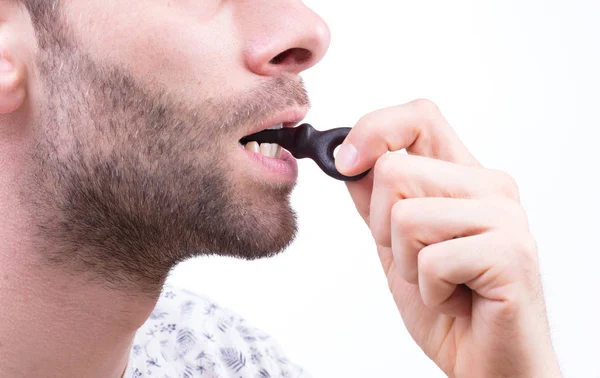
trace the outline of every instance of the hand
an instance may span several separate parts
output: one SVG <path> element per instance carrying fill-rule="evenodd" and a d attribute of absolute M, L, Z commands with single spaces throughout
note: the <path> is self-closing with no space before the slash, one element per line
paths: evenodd
<path fill-rule="evenodd" d="M 507 173 L 483 168 L 467 150 L 434 104 L 425 100 L 418 100 L 411 103 L 378 111 L 362 118 L 349 134 L 336 157 L 336 164 L 341 173 L 352 176 L 374 166 L 373 171 L 361 181 L 348 183 L 348 188 L 358 211 L 370 228 L 394 299 L 406 326 L 413 338 L 429 357 L 450 377 L 561 377 L 551 343 L 539 273 L 536 244 L 529 231 L 527 217 L 519 201 L 518 187 Z M 394 152 L 405 148 L 408 154 Z"/>

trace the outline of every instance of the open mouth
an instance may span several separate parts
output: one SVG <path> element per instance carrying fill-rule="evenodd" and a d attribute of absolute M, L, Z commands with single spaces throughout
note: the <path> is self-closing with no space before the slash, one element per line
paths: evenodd
<path fill-rule="evenodd" d="M 289 141 L 293 136 L 296 126 L 305 118 L 307 109 L 295 108 L 275 114 L 257 125 L 253 125 L 239 134 L 238 144 L 250 164 L 247 167 L 248 171 L 263 179 L 272 180 L 280 182 L 294 182 L 298 176 L 298 168 L 296 158 L 290 151 L 293 145 Z M 288 138 L 281 138 L 287 134 Z"/>
<path fill-rule="evenodd" d="M 264 156 L 277 159 L 281 159 L 283 148 L 276 143 L 260 143 L 256 141 L 252 140 L 252 135 L 250 135 L 245 137 L 240 140 L 240 144 L 248 151 L 260 154 Z M 267 129 L 268 130 L 277 130 L 283 128 L 283 122 Z"/>
<path fill-rule="evenodd" d="M 294 159 L 310 158 L 328 175 L 336 179 L 344 181 L 356 181 L 361 179 L 369 173 L 370 169 L 358 175 L 352 176 L 345 176 L 338 171 L 335 165 L 335 149 L 342 144 L 352 129 L 348 127 L 335 128 L 323 131 L 317 130 L 308 123 L 295 127 L 291 124 L 287 123 L 273 126 L 254 133 L 240 139 L 240 148 L 245 149 L 249 156 L 259 160 L 265 165 L 273 166 L 285 162 L 296 164 Z"/>

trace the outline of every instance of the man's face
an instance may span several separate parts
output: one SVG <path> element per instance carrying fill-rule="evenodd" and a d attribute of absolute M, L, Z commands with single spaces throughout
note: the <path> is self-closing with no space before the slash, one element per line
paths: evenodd
<path fill-rule="evenodd" d="M 49 242 L 45 252 L 54 263 L 64 263 L 101 274 L 105 278 L 155 281 L 164 277 L 175 263 L 195 255 L 212 253 L 248 258 L 269 256 L 285 248 L 295 236 L 296 220 L 288 200 L 296 178 L 296 163 L 285 154 L 281 159 L 267 158 L 248 152 L 238 143 L 241 137 L 281 123 L 288 127 L 299 122 L 307 111 L 308 99 L 298 74 L 321 59 L 330 43 L 327 26 L 299 1 L 146 0 L 71 0 L 62 2 L 64 28 L 55 28 L 54 38 L 40 38 L 32 120 L 33 159 L 23 198 L 30 206 L 40 235 Z"/>

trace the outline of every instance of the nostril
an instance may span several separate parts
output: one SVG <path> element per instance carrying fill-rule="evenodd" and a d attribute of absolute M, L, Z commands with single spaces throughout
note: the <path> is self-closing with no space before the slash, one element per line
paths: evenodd
<path fill-rule="evenodd" d="M 311 59 L 312 55 L 312 51 L 302 48 L 293 48 L 285 51 L 272 58 L 269 63 L 276 65 L 287 63 L 302 64 Z"/>

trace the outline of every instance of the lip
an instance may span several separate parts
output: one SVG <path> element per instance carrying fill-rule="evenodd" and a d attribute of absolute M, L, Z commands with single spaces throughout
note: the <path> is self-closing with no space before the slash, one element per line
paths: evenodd
<path fill-rule="evenodd" d="M 251 164 L 250 168 L 257 176 L 270 181 L 276 181 L 293 182 L 297 180 L 298 176 L 298 167 L 296 159 L 287 150 L 283 149 L 280 159 L 273 158 L 265 156 L 259 153 L 252 152 L 247 150 L 240 143 L 239 148 L 240 152 L 245 154 L 244 160 L 249 160 Z"/>
<path fill-rule="evenodd" d="M 283 149 L 281 159 L 270 158 L 263 155 L 246 150 L 242 144 L 238 143 L 240 151 L 244 153 L 244 160 L 251 162 L 250 170 L 260 177 L 265 178 L 269 181 L 292 182 L 296 181 L 298 176 L 298 167 L 296 159 L 287 151 Z M 306 116 L 309 108 L 303 107 L 298 107 L 285 110 L 267 118 L 262 122 L 244 130 L 245 134 L 240 136 L 238 140 L 244 137 L 264 130 L 275 125 L 282 124 L 284 128 L 291 128 L 297 126 Z"/>
<path fill-rule="evenodd" d="M 275 125 L 282 124 L 284 128 L 288 128 L 297 126 L 306 116 L 308 109 L 306 108 L 295 108 L 286 110 L 266 119 L 261 123 L 252 127 L 251 129 L 245 130 L 245 134 L 240 136 L 238 140 L 244 137 L 252 134 L 257 133 Z"/>

